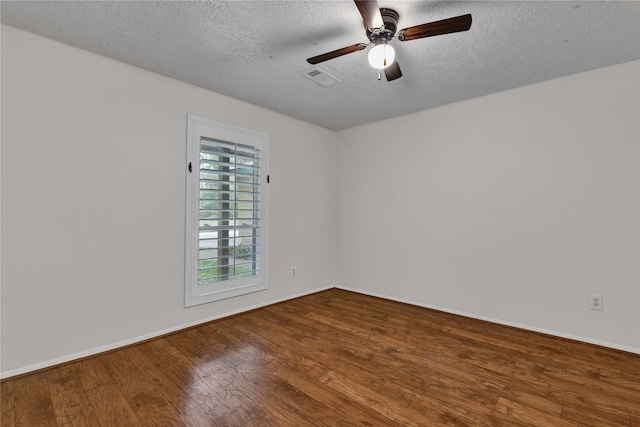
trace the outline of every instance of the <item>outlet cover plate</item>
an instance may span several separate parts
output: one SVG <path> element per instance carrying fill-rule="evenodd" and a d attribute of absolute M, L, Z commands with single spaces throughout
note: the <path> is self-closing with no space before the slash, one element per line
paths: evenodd
<path fill-rule="evenodd" d="M 591 294 L 589 300 L 589 307 L 591 310 L 595 310 L 602 311 L 603 309 L 603 299 L 602 295 L 595 294 Z"/>

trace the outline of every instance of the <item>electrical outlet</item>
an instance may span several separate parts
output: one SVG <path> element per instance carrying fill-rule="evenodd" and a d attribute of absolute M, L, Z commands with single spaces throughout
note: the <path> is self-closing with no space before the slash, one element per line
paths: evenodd
<path fill-rule="evenodd" d="M 296 267 L 292 267 L 291 270 L 291 275 L 292 277 L 296 277 Z"/>
<path fill-rule="evenodd" d="M 603 299 L 602 295 L 595 294 L 591 294 L 590 296 L 589 303 L 589 308 L 592 310 L 597 310 L 602 311 L 603 309 Z"/>

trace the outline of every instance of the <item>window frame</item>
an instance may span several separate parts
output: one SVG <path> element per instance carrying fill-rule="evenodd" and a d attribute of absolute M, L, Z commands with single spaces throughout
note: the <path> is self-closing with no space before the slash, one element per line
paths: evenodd
<path fill-rule="evenodd" d="M 260 291 L 268 289 L 268 197 L 269 135 L 265 133 L 247 129 L 192 114 L 187 114 L 187 161 L 186 184 L 185 257 L 185 308 Z M 200 162 L 201 142 L 202 138 L 253 147 L 260 151 L 259 174 L 259 201 L 258 228 L 259 232 L 258 249 L 258 274 L 206 284 L 199 284 L 199 255 L 200 233 L 199 227 L 200 191 Z"/>

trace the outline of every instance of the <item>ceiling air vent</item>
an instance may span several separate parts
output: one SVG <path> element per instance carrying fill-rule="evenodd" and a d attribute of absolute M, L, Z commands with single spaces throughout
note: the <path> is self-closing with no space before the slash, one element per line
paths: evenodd
<path fill-rule="evenodd" d="M 330 75 L 324 71 L 318 68 L 313 68 L 302 73 L 302 75 L 312 80 L 322 86 L 326 87 L 334 84 L 340 81 L 338 79 Z"/>

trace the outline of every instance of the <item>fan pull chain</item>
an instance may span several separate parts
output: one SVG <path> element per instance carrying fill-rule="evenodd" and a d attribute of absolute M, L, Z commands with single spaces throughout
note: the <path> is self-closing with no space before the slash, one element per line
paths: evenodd
<path fill-rule="evenodd" d="M 386 47 L 386 42 L 385 40 L 383 47 L 384 51 L 383 49 L 383 66 L 386 67 L 387 65 Z"/>
<path fill-rule="evenodd" d="M 378 71 L 378 79 L 380 82 L 381 78 L 381 73 L 382 72 Z"/>

